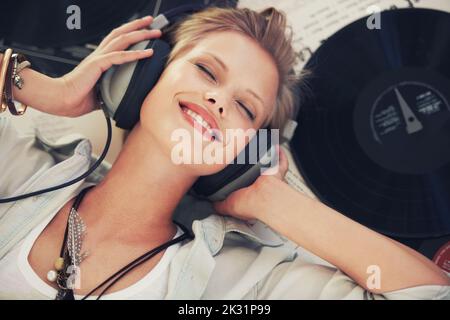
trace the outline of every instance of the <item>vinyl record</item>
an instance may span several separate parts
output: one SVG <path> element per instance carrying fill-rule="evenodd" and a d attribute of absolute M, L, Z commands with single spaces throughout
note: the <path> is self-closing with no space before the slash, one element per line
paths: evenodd
<path fill-rule="evenodd" d="M 40 1 L 25 0 L 21 1 L 6 1 L 2 6 L 2 12 L 7 22 L 4 29 L 0 31 L 0 37 L 5 39 L 6 43 L 18 43 L 42 48 L 72 46 L 87 43 L 97 43 L 113 29 L 126 22 L 135 14 L 147 5 L 151 5 L 157 1 L 143 0 L 111 1 L 107 0 L 54 0 Z M 79 23 L 77 26 L 70 26 L 76 16 Z"/>
<path fill-rule="evenodd" d="M 295 160 L 305 180 L 319 199 L 329 206 L 357 221 L 387 235 L 414 238 L 436 237 L 450 235 L 450 13 L 425 9 L 399 9 L 380 13 L 380 29 L 368 29 L 365 17 L 345 27 L 328 39 L 314 54 L 305 67 L 312 72 L 307 82 L 307 98 L 302 102 L 297 120 L 299 124 L 291 144 Z"/>
<path fill-rule="evenodd" d="M 444 237 L 429 239 L 425 240 L 418 249 L 418 251 L 422 252 L 425 256 L 429 257 L 432 261 L 442 269 L 448 273 L 450 273 L 450 236 L 446 236 L 448 237 Z"/>
<path fill-rule="evenodd" d="M 438 266 L 443 270 L 450 274 L 450 235 L 441 237 L 424 239 L 414 238 L 393 238 L 398 241 L 414 249 L 430 259 Z"/>
<path fill-rule="evenodd" d="M 192 0 L 188 2 L 184 0 L 172 0 L 168 1 L 156 0 L 130 0 L 122 1 L 100 0 L 48 0 L 44 1 L 26 0 L 17 1 L 13 0 L 2 1 L 2 16 L 0 23 L 0 39 L 4 39 L 8 43 L 16 43 L 43 48 L 52 47 L 62 47 L 78 45 L 87 43 L 98 44 L 110 31 L 133 18 L 137 18 L 147 15 L 156 15 L 174 8 L 189 4 L 193 5 L 236 6 L 237 0 Z M 79 25 L 75 28 L 70 26 L 74 21 L 76 15 Z"/>

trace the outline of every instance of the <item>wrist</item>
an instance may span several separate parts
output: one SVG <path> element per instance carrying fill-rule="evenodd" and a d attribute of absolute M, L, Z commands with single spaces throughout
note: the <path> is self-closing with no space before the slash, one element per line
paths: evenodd
<path fill-rule="evenodd" d="M 60 104 L 58 108 L 61 116 L 71 117 L 73 112 L 72 107 L 73 103 L 74 102 L 70 101 L 72 95 L 70 94 L 71 90 L 69 83 L 66 78 L 66 75 L 61 77 L 52 79 L 53 80 L 54 96 L 58 99 Z"/>
<path fill-rule="evenodd" d="M 255 208 L 255 212 L 257 212 L 257 218 L 267 224 L 272 218 L 272 216 L 276 215 L 282 208 L 282 203 L 286 192 L 295 191 L 290 188 L 287 184 L 278 178 L 273 176 L 260 176 L 255 183 L 256 188 L 253 206 Z"/>
<path fill-rule="evenodd" d="M 32 102 L 34 108 L 42 112 L 54 115 L 61 116 L 68 116 L 67 112 L 66 101 L 66 95 L 63 81 L 59 78 L 52 78 L 42 74 L 37 74 L 32 70 L 26 70 L 28 78 L 34 81 L 28 81 L 27 85 L 29 85 L 29 87 L 33 86 L 33 90 L 38 87 L 37 82 L 39 80 L 43 81 L 41 87 L 46 89 L 47 95 L 47 99 L 37 99 Z M 36 74 L 40 79 L 35 78 Z"/>
<path fill-rule="evenodd" d="M 279 232 L 283 233 L 283 230 L 292 223 L 292 219 L 301 219 L 301 216 L 308 212 L 312 212 L 316 210 L 316 201 L 294 189 L 285 182 L 275 177 L 267 176 L 268 179 L 263 179 L 260 188 L 260 199 L 264 199 L 264 201 L 259 201 L 259 204 L 254 204 L 257 206 L 258 218 L 261 221 L 277 230 Z"/>

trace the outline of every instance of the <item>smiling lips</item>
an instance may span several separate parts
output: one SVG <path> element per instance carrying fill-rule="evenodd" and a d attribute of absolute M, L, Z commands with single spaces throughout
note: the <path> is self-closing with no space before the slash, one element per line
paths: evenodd
<path fill-rule="evenodd" d="M 214 118 L 202 107 L 196 104 L 185 101 L 180 101 L 179 104 L 185 118 L 195 129 L 200 131 L 204 137 L 208 139 L 209 141 L 220 140 L 219 134 L 217 134 L 220 130 Z"/>

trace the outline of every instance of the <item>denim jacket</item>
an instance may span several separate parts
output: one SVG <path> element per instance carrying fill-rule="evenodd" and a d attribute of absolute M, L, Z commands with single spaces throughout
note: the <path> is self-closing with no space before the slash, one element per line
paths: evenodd
<path fill-rule="evenodd" d="M 305 253 L 300 254 L 296 245 L 280 236 L 261 223 L 250 225 L 236 219 L 215 215 L 209 202 L 200 201 L 186 195 L 175 212 L 174 218 L 191 228 L 195 236 L 193 240 L 184 242 L 170 264 L 167 299 L 450 299 L 450 287 L 431 285 L 420 286 L 393 291 L 382 294 L 372 294 L 360 286 L 353 280 L 332 265 L 311 263 Z M 98 159 L 91 152 L 91 142 L 80 135 L 71 135 L 51 143 L 37 132 L 32 135 L 21 135 L 14 127 L 10 118 L 0 117 L 0 198 L 11 197 L 63 183 L 84 173 Z M 103 162 L 88 178 L 65 188 L 11 203 L 0 204 L 0 259 L 46 217 L 60 208 L 86 186 L 98 183 L 111 167 L 107 162 Z"/>

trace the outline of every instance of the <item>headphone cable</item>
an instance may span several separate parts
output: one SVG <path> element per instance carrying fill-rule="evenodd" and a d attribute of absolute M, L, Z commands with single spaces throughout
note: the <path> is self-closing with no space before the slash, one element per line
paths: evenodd
<path fill-rule="evenodd" d="M 100 156 L 91 168 L 88 169 L 85 173 L 74 179 L 57 186 L 51 187 L 44 189 L 13 197 L 0 199 L 0 204 L 3 203 L 12 202 L 24 199 L 30 197 L 53 191 L 64 188 L 84 179 L 90 175 L 101 163 L 105 158 L 110 146 L 112 137 L 112 130 L 111 121 L 107 112 L 104 107 L 102 110 L 104 114 L 107 124 L 108 131 L 107 134 L 107 140 L 104 148 Z"/>

